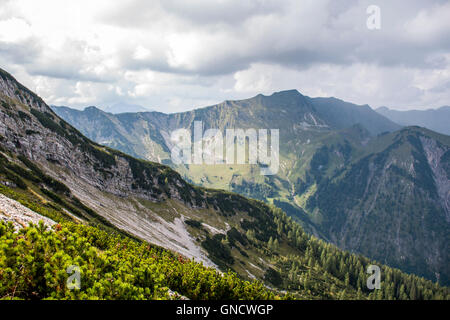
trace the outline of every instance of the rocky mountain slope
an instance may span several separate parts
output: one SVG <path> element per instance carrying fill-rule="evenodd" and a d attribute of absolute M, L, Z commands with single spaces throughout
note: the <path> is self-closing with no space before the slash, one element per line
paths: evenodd
<path fill-rule="evenodd" d="M 309 98 L 294 90 L 275 93 L 270 96 L 259 95 L 250 99 L 225 102 L 214 106 L 176 114 L 165 114 L 156 112 L 115 115 L 105 113 L 93 107 L 78 112 L 68 108 L 56 108 L 55 112 L 89 137 L 102 144 L 113 147 L 137 157 L 171 165 L 185 179 L 201 186 L 224 189 L 271 203 L 285 211 L 311 233 L 351 251 L 358 252 L 409 272 L 413 272 L 449 284 L 448 256 L 449 204 L 449 138 L 431 131 L 412 127 L 404 129 L 374 111 L 368 106 L 358 106 L 333 98 Z M 280 169 L 276 176 L 261 176 L 256 165 L 173 165 L 170 160 L 170 131 L 180 128 L 192 129 L 195 120 L 202 121 L 205 129 L 249 128 L 280 129 Z"/>
<path fill-rule="evenodd" d="M 47 226 L 51 226 L 56 223 L 52 220 L 33 211 L 21 204 L 17 201 L 0 194 L 0 221 L 7 223 L 11 222 L 16 230 L 26 227 L 31 223 L 37 225 L 41 221 Z"/>

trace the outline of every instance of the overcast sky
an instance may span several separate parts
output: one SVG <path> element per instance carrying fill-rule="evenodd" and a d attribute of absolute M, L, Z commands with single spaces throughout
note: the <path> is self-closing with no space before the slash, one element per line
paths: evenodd
<path fill-rule="evenodd" d="M 86 0 L 69 1 L 55 0 L 0 0 L 0 67 L 8 71 L 51 104 L 81 108 L 90 105 L 105 107 L 119 102 L 137 104 L 163 112 L 177 112 L 217 103 L 224 100 L 245 98 L 287 89 L 296 89 L 308 96 L 333 96 L 352 102 L 376 107 L 384 105 L 398 109 L 415 109 L 433 108 L 450 104 L 450 1 L 428 0 L 349 1 L 329 0 L 258 0 L 254 1 L 234 0 L 136 1 Z M 366 24 L 369 14 L 365 11 L 369 5 L 377 5 L 381 10 L 381 30 L 369 30 Z"/>

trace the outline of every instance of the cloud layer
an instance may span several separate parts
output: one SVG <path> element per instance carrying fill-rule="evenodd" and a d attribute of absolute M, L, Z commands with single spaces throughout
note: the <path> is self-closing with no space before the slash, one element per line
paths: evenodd
<path fill-rule="evenodd" d="M 78 107 L 93 105 L 104 107 L 120 102 L 133 103 L 164 112 L 178 112 L 231 99 L 245 98 L 260 93 L 268 94 L 274 91 L 295 88 L 304 94 L 312 96 L 334 96 L 346 100 L 375 107 L 385 105 L 401 109 L 438 107 L 450 103 L 450 2 L 434 0 L 372 1 L 292 0 L 283 1 L 267 0 L 241 1 L 174 0 L 148 1 L 126 0 L 113 4 L 106 0 L 63 1 L 59 0 L 0 0 L 0 66 L 15 74 L 18 79 L 42 96 L 50 104 Z M 368 5 L 377 4 L 381 10 L 381 30 L 369 30 L 366 25 Z"/>

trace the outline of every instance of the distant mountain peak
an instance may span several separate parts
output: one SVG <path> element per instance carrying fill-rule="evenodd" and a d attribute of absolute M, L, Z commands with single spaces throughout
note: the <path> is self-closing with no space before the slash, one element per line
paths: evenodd
<path fill-rule="evenodd" d="M 302 97 L 304 96 L 296 89 L 290 89 L 288 90 L 276 91 L 269 95 L 267 95 L 260 93 L 253 97 L 248 99 L 244 99 L 244 100 L 263 99 L 283 98 Z M 223 102 L 230 102 L 230 100 L 227 100 Z"/>
<path fill-rule="evenodd" d="M 270 96 L 302 96 L 302 94 L 296 89 L 288 89 L 290 90 L 286 90 L 275 92 Z"/>
<path fill-rule="evenodd" d="M 132 104 L 124 102 L 118 102 L 104 108 L 102 108 L 103 111 L 108 112 L 113 114 L 128 113 L 133 112 L 131 113 L 142 112 L 150 112 L 154 110 L 150 109 L 149 109 L 137 104 Z"/>
<path fill-rule="evenodd" d="M 89 106 L 84 108 L 85 111 L 94 110 L 102 110 L 100 109 L 95 106 Z"/>

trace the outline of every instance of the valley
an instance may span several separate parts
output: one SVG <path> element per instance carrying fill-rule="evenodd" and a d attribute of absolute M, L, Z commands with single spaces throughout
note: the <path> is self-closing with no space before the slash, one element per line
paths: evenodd
<path fill-rule="evenodd" d="M 358 106 L 335 98 L 311 98 L 303 95 L 295 89 L 275 93 L 269 96 L 259 95 L 249 99 L 224 102 L 220 104 L 183 113 L 165 114 L 156 112 L 109 114 L 92 107 L 79 111 L 64 107 L 54 107 L 55 112 L 91 139 L 139 158 L 158 162 L 171 166 L 187 181 L 199 186 L 235 192 L 247 197 L 260 200 L 282 209 L 308 232 L 343 249 L 370 257 L 397 268 L 448 284 L 450 274 L 447 265 L 449 258 L 448 241 L 450 189 L 449 184 L 450 137 L 419 127 L 401 127 L 374 111 L 367 105 Z M 173 145 L 169 138 L 172 131 L 182 128 L 194 132 L 195 121 L 202 121 L 204 130 L 215 128 L 223 133 L 228 129 L 279 128 L 279 170 L 276 175 L 260 175 L 260 165 L 194 164 L 172 164 L 170 151 Z M 246 145 L 246 160 L 250 156 Z"/>
<path fill-rule="evenodd" d="M 41 270 L 42 251 L 33 251 L 34 244 L 47 247 L 51 256 L 57 242 L 67 247 L 64 252 L 70 256 L 66 262 L 81 261 L 93 273 L 98 284 L 91 282 L 85 284 L 79 298 L 103 297 L 108 298 L 149 298 L 168 297 L 169 288 L 192 299 L 220 298 L 262 298 L 291 297 L 304 299 L 448 299 L 448 289 L 418 276 L 402 272 L 360 255 L 341 250 L 335 246 L 308 234 L 294 219 L 275 206 L 231 192 L 196 186 L 184 181 L 181 175 L 166 165 L 134 158 L 124 153 L 91 141 L 52 111 L 41 98 L 19 83 L 7 72 L 0 70 L 0 191 L 4 196 L 57 223 L 55 234 L 41 227 L 25 229 L 24 238 L 1 224 L 0 240 L 4 243 L 17 243 L 17 251 L 11 252 L 5 244 L 0 252 L 0 263 L 23 288 L 21 298 L 31 298 L 39 285 L 39 297 L 75 297 L 66 289 L 56 292 L 49 275 L 59 271 L 40 274 L 38 283 L 26 281 L 20 275 L 21 269 L 10 256 L 31 255 L 26 271 Z M 122 273 L 118 269 L 114 271 L 128 289 L 119 290 L 116 296 L 110 296 L 103 290 L 105 270 L 112 270 L 108 260 L 97 265 L 92 262 L 96 256 L 102 261 L 101 250 L 105 250 L 114 259 L 127 259 L 126 268 L 137 263 L 134 257 L 136 252 L 145 257 L 144 269 L 132 268 Z M 372 264 L 381 264 L 384 285 L 381 290 L 371 291 L 366 286 L 366 268 Z M 166 277 L 160 270 L 155 285 L 163 289 L 154 291 L 153 283 L 146 276 L 151 268 L 174 270 L 176 278 Z M 214 291 L 212 283 L 220 278 L 218 269 L 226 275 L 225 291 Z M 2 282 L 2 296 L 9 297 L 14 291 L 14 282 Z M 64 264 L 55 261 L 51 268 L 66 268 Z M 86 236 L 93 239 L 91 245 L 95 247 L 88 250 Z M 162 264 L 156 258 L 161 254 Z M 120 243 L 127 243 L 123 250 Z M 179 261 L 172 257 L 179 254 Z"/>

